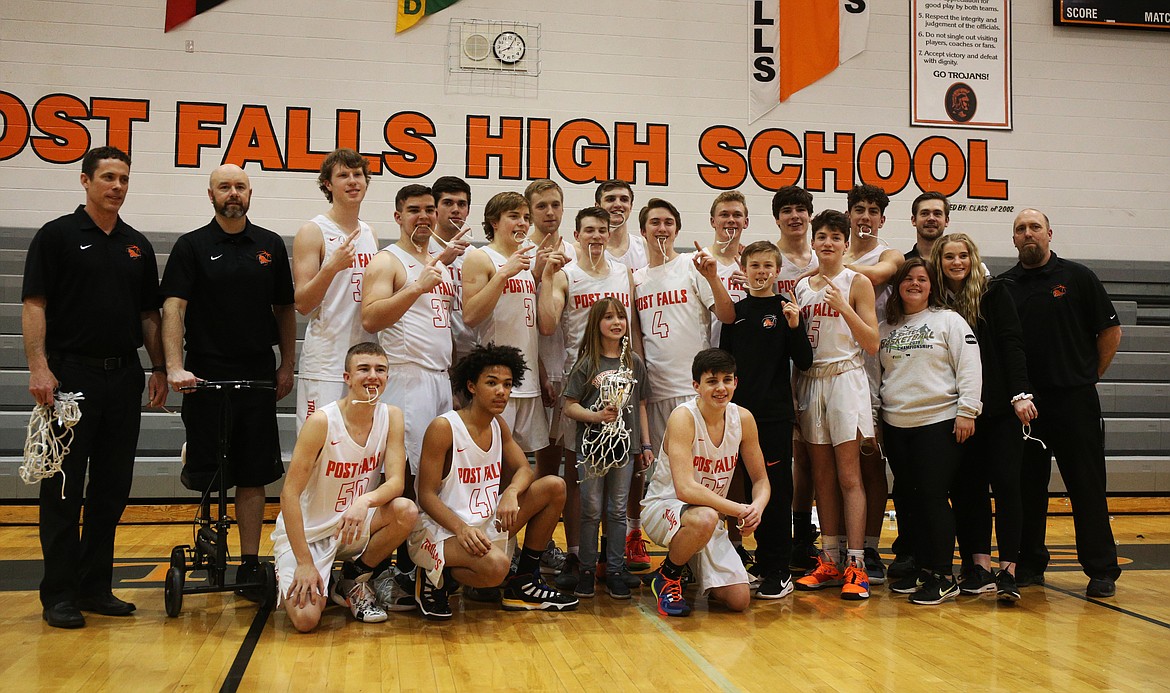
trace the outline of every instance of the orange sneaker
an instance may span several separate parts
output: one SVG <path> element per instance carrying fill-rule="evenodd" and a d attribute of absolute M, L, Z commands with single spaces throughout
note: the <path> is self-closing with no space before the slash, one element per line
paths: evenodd
<path fill-rule="evenodd" d="M 844 572 L 844 584 L 842 585 L 841 598 L 845 600 L 861 600 L 868 599 L 870 595 L 869 586 L 869 578 L 867 573 L 864 568 L 856 565 L 848 565 Z"/>
<path fill-rule="evenodd" d="M 634 529 L 629 532 L 626 538 L 625 552 L 627 569 L 631 571 L 641 571 L 648 570 L 651 566 L 649 556 L 646 547 L 646 541 L 643 537 L 640 529 Z"/>
<path fill-rule="evenodd" d="M 817 557 L 818 563 L 815 570 L 797 580 L 795 584 L 797 590 L 808 591 L 818 590 L 826 587 L 841 586 L 843 582 L 842 574 L 836 564 L 825 560 L 822 554 Z"/>

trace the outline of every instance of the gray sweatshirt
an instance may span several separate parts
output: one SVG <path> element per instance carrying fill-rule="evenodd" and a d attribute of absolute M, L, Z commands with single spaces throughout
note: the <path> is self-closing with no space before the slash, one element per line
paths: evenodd
<path fill-rule="evenodd" d="M 978 344 L 972 329 L 961 316 L 949 309 L 930 308 L 908 316 L 896 327 L 882 321 L 880 328 L 881 340 L 879 355 L 882 371 L 880 393 L 883 421 L 900 428 L 920 427 L 961 416 L 976 418 L 981 411 L 982 371 Z"/>

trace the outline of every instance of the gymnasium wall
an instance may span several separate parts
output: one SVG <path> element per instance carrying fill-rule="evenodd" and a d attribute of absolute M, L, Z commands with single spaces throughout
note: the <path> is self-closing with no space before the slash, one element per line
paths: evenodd
<path fill-rule="evenodd" d="M 845 206 L 843 193 L 859 176 L 855 153 L 866 141 L 881 141 L 912 156 L 929 137 L 952 157 L 934 157 L 930 175 L 956 188 L 951 229 L 972 233 L 989 256 L 1011 256 L 1010 225 L 1016 210 L 1032 205 L 1050 213 L 1058 252 L 1071 258 L 1170 261 L 1166 232 L 1170 194 L 1170 33 L 1053 28 L 1051 0 L 1013 2 L 1014 131 L 916 128 L 909 126 L 909 2 L 868 2 L 872 14 L 866 51 L 749 126 L 746 119 L 751 0 L 549 2 L 545 0 L 465 0 L 395 36 L 393 0 L 231 0 L 164 34 L 164 0 L 25 0 L 0 4 L 0 226 L 32 229 L 81 202 L 77 160 L 88 146 L 128 141 L 134 161 L 131 191 L 122 215 L 144 232 L 180 233 L 203 224 L 211 213 L 205 194 L 207 172 L 224 161 L 244 161 L 254 183 L 252 219 L 287 236 L 325 206 L 313 180 L 319 154 L 351 140 L 380 165 L 362 213 L 382 238 L 394 238 L 393 193 L 406 182 L 459 174 L 473 182 L 473 219 L 490 195 L 547 175 L 564 183 L 569 211 L 592 203 L 593 179 L 633 177 L 637 204 L 655 195 L 673 200 L 684 213 L 683 245 L 710 238 L 707 210 L 718 187 L 737 187 L 747 195 L 751 212 L 750 240 L 777 235 L 768 208 L 771 188 L 787 177 L 816 191 L 817 208 Z M 451 73 L 453 20 L 499 20 L 540 26 L 529 38 L 529 65 L 539 65 L 538 77 Z M 911 178 L 891 203 L 883 237 L 900 250 L 912 245 L 909 203 L 925 187 L 940 185 Z M 749 160 L 748 147 L 756 140 L 785 147 Z M 892 156 L 876 172 L 892 175 Z"/>

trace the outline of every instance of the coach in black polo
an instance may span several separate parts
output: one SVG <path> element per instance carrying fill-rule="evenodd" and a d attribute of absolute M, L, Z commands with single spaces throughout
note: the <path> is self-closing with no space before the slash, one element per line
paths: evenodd
<path fill-rule="evenodd" d="M 228 486 L 235 486 L 236 518 L 240 527 L 241 561 L 236 582 L 255 580 L 259 569 L 257 558 L 265 500 L 265 486 L 283 475 L 275 408 L 276 401 L 292 390 L 295 340 L 293 282 L 286 248 L 281 237 L 247 220 L 251 191 L 248 175 L 236 165 L 223 165 L 211 173 L 208 194 L 216 213 L 210 224 L 179 237 L 171 253 L 162 279 L 164 342 L 168 381 L 175 390 L 187 391 L 199 380 L 275 380 L 275 390 L 231 390 L 232 433 L 225 476 Z M 182 414 L 186 432 L 186 462 L 181 476 L 186 487 L 202 491 L 216 485 L 222 392 L 186 392 Z M 278 369 L 271 346 L 279 345 L 280 364 Z M 244 594 L 252 599 L 263 595 Z"/>
<path fill-rule="evenodd" d="M 1016 397 L 1034 395 L 1039 417 L 1033 421 L 1033 436 L 1047 444 L 1047 450 L 1034 440 L 1025 445 L 1021 483 L 1023 521 L 1019 560 L 1016 573 L 1017 585 L 1042 584 L 1050 556 L 1045 543 L 1046 521 L 1051 460 L 1055 456 L 1072 505 L 1078 559 L 1090 579 L 1085 593 L 1091 597 L 1112 597 L 1115 593 L 1115 580 L 1121 575 L 1107 506 L 1103 424 L 1096 383 L 1109 366 L 1120 344 L 1121 330 L 1117 314 L 1099 279 L 1086 266 L 1058 257 L 1049 248 L 1052 233 L 1047 216 L 1038 210 L 1025 209 L 1014 219 L 1013 240 L 1019 255 L 1019 263 L 1003 275 L 1018 310 L 1024 333 L 1028 373 L 1036 393 L 1016 393 Z"/>
<path fill-rule="evenodd" d="M 91 149 L 82 160 L 81 183 L 86 192 L 86 204 L 40 228 L 27 252 L 22 297 L 23 340 L 30 372 L 29 391 L 38 404 L 52 404 L 55 391 L 81 393 L 80 414 L 61 473 L 41 481 L 39 534 L 44 558 L 44 576 L 39 587 L 44 619 L 53 627 L 78 628 L 86 625 L 81 610 L 116 616 L 129 615 L 136 607 L 111 595 L 115 533 L 130 492 L 139 431 L 144 374 L 136 350 L 145 343 L 154 368 L 149 381 L 150 405 L 161 406 L 168 395 L 163 376 L 156 258 L 150 242 L 118 216 L 129 184 L 130 160 L 127 154 L 111 146 Z M 79 517 L 84 503 L 85 526 L 79 529 Z"/>

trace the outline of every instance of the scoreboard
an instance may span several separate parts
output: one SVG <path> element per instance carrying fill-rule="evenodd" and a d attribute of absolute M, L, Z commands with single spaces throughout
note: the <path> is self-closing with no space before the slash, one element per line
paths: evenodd
<path fill-rule="evenodd" d="M 1058 26 L 1078 26 L 1162 30 L 1170 30 L 1170 0 L 1054 0 L 1054 24 Z"/>

